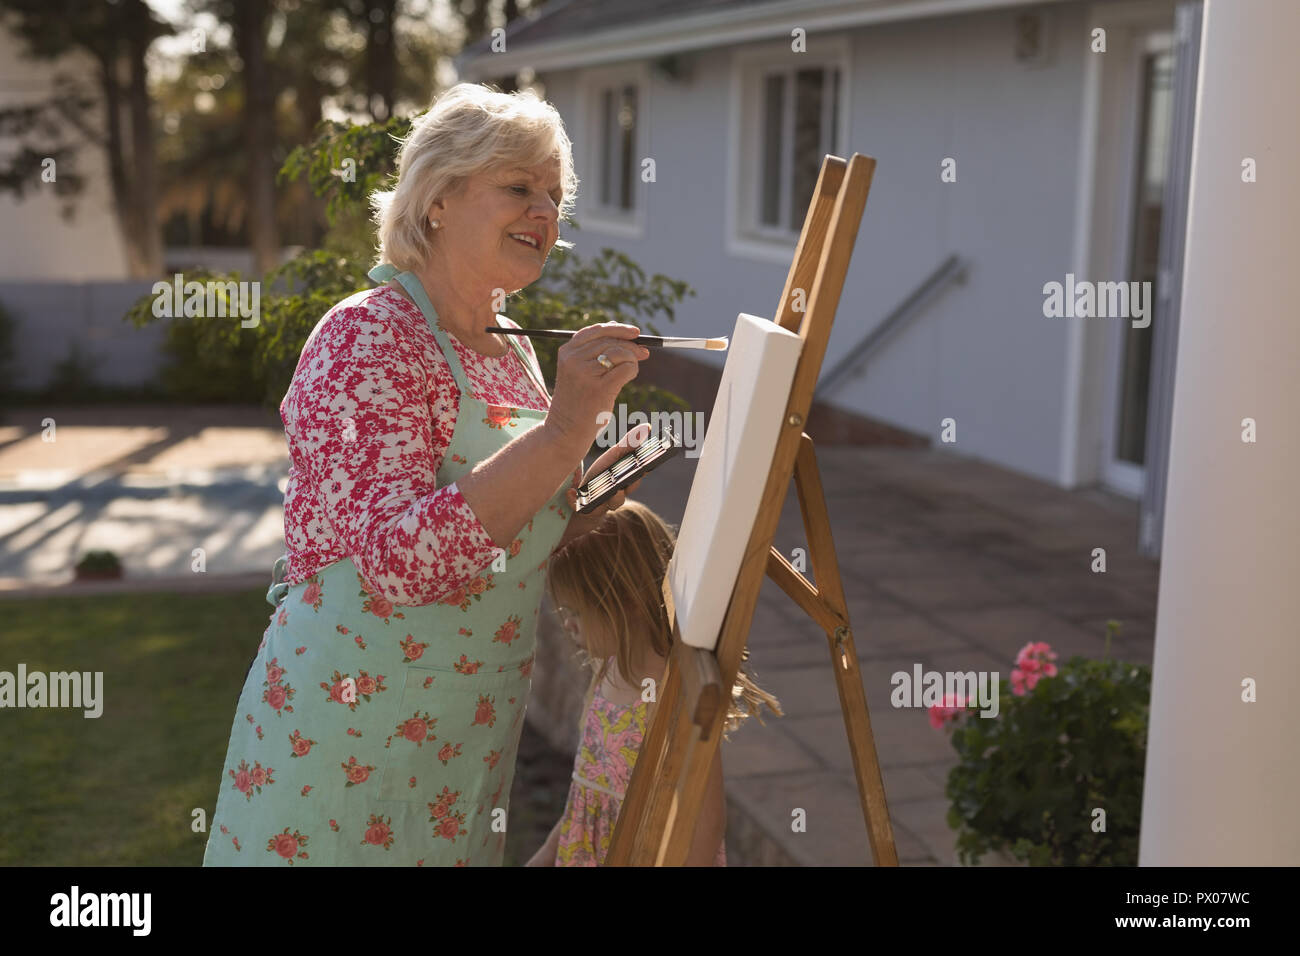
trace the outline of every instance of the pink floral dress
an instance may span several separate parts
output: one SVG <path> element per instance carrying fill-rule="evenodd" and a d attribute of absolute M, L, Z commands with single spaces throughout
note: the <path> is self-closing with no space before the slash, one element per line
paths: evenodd
<path fill-rule="evenodd" d="M 612 840 L 615 825 L 647 727 L 647 703 L 641 702 L 629 707 L 610 701 L 596 687 L 583 718 L 583 737 L 575 761 L 571 785 L 561 823 L 556 859 L 556 866 L 602 866 Z M 726 866 L 725 839 L 720 845 L 714 866 Z"/>
<path fill-rule="evenodd" d="M 452 338 L 440 325 L 417 279 L 405 272 L 398 277 L 420 308 L 388 287 L 358 294 L 334 307 L 309 338 L 281 409 L 293 463 L 286 499 L 286 555 L 267 596 L 275 608 L 243 687 L 235 714 L 204 865 L 500 865 L 521 722 L 531 685 L 536 625 L 547 559 L 570 519 L 562 485 L 513 541 L 493 542 L 456 488 L 456 481 L 521 433 L 542 423 L 549 400 L 532 356 L 514 338 L 505 359 L 484 358 Z M 484 375 L 472 382 L 467 367 L 508 362 L 538 379 L 528 395 L 507 389 L 483 396 Z M 383 266 L 370 274 L 379 282 L 397 271 Z"/>

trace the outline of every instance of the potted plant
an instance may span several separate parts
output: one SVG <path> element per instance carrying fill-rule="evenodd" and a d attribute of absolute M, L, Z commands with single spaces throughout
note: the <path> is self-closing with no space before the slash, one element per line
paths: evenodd
<path fill-rule="evenodd" d="M 950 700 L 930 709 L 931 724 L 952 728 L 952 742 L 961 760 L 948 776 L 949 825 L 957 831 L 958 860 L 975 864 L 986 852 L 1032 865 L 1136 865 L 1151 681 L 1150 667 L 1110 659 L 1110 644 L 1119 622 L 1108 621 L 1104 657 L 1099 661 L 1077 656 L 1058 668 L 1050 644 L 1030 642 L 1020 651 L 1010 677 L 999 682 L 999 712 L 995 718 L 980 718 L 964 700 Z"/>
<path fill-rule="evenodd" d="M 75 567 L 76 580 L 94 580 L 115 579 L 123 577 L 123 570 L 119 560 L 113 552 L 106 550 L 92 550 L 87 552 Z"/>

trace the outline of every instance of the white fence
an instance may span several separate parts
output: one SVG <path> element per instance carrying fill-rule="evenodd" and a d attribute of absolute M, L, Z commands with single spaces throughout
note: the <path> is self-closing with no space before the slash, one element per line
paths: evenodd
<path fill-rule="evenodd" d="M 152 290 L 152 282 L 142 280 L 79 282 L 0 282 L 0 306 L 15 320 L 13 376 L 11 388 L 24 391 L 41 390 L 50 384 L 57 365 L 76 351 L 92 364 L 92 383 L 109 386 L 132 387 L 153 383 L 164 360 L 161 348 L 166 332 L 165 319 L 139 330 L 123 318 L 130 306 Z"/>

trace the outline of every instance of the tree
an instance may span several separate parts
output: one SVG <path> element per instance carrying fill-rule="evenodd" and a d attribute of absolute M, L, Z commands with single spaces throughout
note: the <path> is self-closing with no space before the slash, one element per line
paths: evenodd
<path fill-rule="evenodd" d="M 75 168 L 77 156 L 86 145 L 104 151 L 117 220 L 132 277 L 153 277 L 162 272 L 162 244 L 157 212 L 155 140 L 150 108 L 146 54 L 156 38 L 171 32 L 141 0 L 86 4 L 68 0 L 0 0 L 6 26 L 23 41 L 28 56 L 73 65 L 76 55 L 90 55 L 96 67 L 92 74 L 61 70 L 49 98 L 0 110 L 0 131 L 19 140 L 21 145 L 0 167 L 0 187 L 21 196 L 29 184 L 36 183 L 42 158 L 53 157 L 65 167 L 58 175 L 63 196 L 76 195 L 84 181 Z"/>
<path fill-rule="evenodd" d="M 249 205 L 247 220 L 250 243 L 257 272 L 271 272 L 279 263 L 279 246 L 275 212 L 274 178 L 275 174 L 273 112 L 278 85 L 273 88 L 266 60 L 266 40 L 270 7 L 267 0 L 234 0 L 233 23 L 237 51 L 242 63 L 242 82 L 244 97 L 244 139 Z"/>

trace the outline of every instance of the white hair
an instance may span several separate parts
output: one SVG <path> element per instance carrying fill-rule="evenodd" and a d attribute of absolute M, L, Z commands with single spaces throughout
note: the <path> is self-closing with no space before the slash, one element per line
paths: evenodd
<path fill-rule="evenodd" d="M 416 119 L 399 149 L 396 187 L 390 191 L 377 191 L 370 197 L 378 234 L 378 260 L 407 270 L 417 268 L 429 256 L 433 231 L 428 222 L 428 212 L 435 200 L 459 192 L 473 175 L 513 166 L 531 167 L 559 158 L 562 196 L 558 211 L 561 219 L 571 214 L 579 183 L 573 168 L 572 146 L 557 110 L 529 89 L 507 94 L 485 85 L 460 83 L 444 92 L 427 112 Z M 557 239 L 556 246 L 571 248 L 573 244 Z"/>

